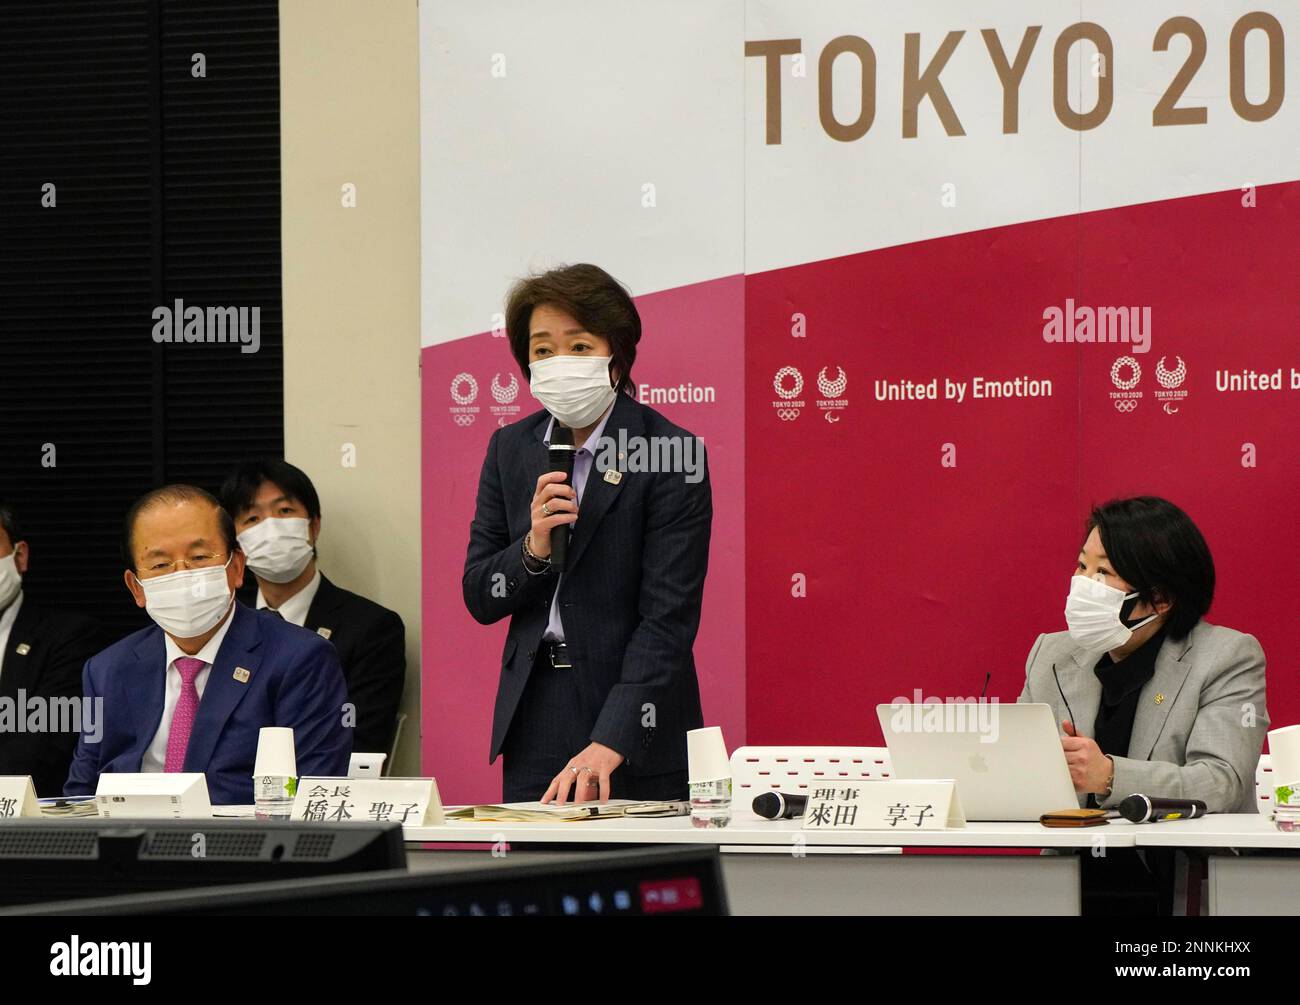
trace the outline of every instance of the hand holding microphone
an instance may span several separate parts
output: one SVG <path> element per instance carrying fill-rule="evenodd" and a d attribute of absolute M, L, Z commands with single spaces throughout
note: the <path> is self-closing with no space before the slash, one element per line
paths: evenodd
<path fill-rule="evenodd" d="M 557 422 L 553 428 L 548 456 L 550 469 L 539 477 L 531 505 L 531 530 L 528 545 L 529 551 L 539 559 L 549 559 L 556 570 L 562 570 L 570 526 L 576 521 L 578 507 L 575 490 L 571 484 L 574 449 L 571 431 Z"/>

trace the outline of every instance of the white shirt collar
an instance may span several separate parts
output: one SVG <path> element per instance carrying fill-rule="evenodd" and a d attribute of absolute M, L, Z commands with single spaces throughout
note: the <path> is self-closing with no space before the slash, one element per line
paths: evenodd
<path fill-rule="evenodd" d="M 283 619 L 300 627 L 304 626 L 310 607 L 319 588 L 321 580 L 321 574 L 318 566 L 312 579 L 297 593 L 284 602 L 277 610 Z M 256 610 L 270 609 L 259 585 L 256 601 Z"/>
<path fill-rule="evenodd" d="M 221 626 L 213 636 L 194 656 L 210 666 L 214 665 L 222 643 L 235 617 L 237 601 L 232 604 L 231 611 L 227 614 Z M 181 650 L 172 637 L 164 632 L 164 637 L 166 653 L 166 669 L 170 670 L 176 659 L 190 655 Z"/>
<path fill-rule="evenodd" d="M 600 421 L 594 428 L 584 443 L 578 449 L 594 455 L 594 449 L 603 434 L 606 425 L 612 413 L 614 406 L 617 402 L 617 397 L 614 402 L 607 408 Z M 552 415 L 543 437 L 543 443 L 549 447 L 551 434 L 554 427 L 555 420 Z"/>

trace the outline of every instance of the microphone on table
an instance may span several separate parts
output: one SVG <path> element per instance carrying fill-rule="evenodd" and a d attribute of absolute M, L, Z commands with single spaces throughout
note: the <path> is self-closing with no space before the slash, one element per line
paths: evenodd
<path fill-rule="evenodd" d="M 571 430 L 560 424 L 557 418 L 553 423 L 548 451 L 549 472 L 563 471 L 566 475 L 565 484 L 572 487 L 574 458 L 576 451 Z M 551 566 L 558 572 L 562 572 L 565 564 L 571 524 L 562 524 L 551 528 Z"/>
<path fill-rule="evenodd" d="M 1203 800 L 1154 797 L 1141 794 L 1134 794 L 1128 796 L 1121 801 L 1118 807 L 1120 815 L 1130 822 L 1139 823 L 1156 822 L 1179 819 L 1192 819 L 1204 816 L 1207 812 L 1207 805 Z"/>
<path fill-rule="evenodd" d="M 808 796 L 799 794 L 787 794 L 776 791 L 768 791 L 754 797 L 752 805 L 754 813 L 767 819 L 792 819 L 802 816 L 805 810 Z"/>

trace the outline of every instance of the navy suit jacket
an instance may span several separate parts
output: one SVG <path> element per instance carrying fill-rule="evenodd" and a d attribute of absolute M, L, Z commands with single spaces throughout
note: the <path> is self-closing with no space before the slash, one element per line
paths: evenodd
<path fill-rule="evenodd" d="M 703 725 L 693 649 L 699 623 L 712 519 L 711 490 L 701 442 L 697 443 L 700 480 L 689 482 L 683 472 L 624 471 L 617 481 L 607 481 L 594 458 L 569 546 L 559 601 L 581 707 L 573 712 L 592 740 L 613 748 L 627 759 L 621 769 L 640 775 L 656 775 L 686 769 L 686 732 Z M 471 615 L 483 625 L 510 617 L 494 711 L 490 761 L 500 752 L 546 628 L 557 578 L 553 572 L 531 576 L 522 564 L 522 542 L 531 525 L 530 505 L 539 476 L 550 468 L 543 438 L 551 416 L 543 410 L 493 432 L 482 470 L 463 579 L 464 600 Z M 603 435 L 617 441 L 621 429 L 630 444 L 636 437 L 695 437 L 628 395 L 618 394 Z"/>
<path fill-rule="evenodd" d="M 38 696 L 54 703 L 61 699 L 80 699 L 82 670 L 87 659 L 101 648 L 105 640 L 99 625 L 81 615 L 37 605 L 25 595 L 13 625 L 5 652 L 0 655 L 0 698 L 17 702 L 21 690 L 28 700 Z M 38 797 L 59 796 L 66 780 L 77 736 L 72 731 L 24 732 L 0 730 L 0 775 L 31 775 Z"/>
<path fill-rule="evenodd" d="M 236 601 L 230 626 L 207 678 L 182 770 L 205 773 L 213 804 L 252 804 L 252 777 L 260 727 L 292 726 L 299 775 L 342 776 L 347 772 L 351 746 L 350 732 L 343 724 L 343 706 L 348 697 L 336 650 L 327 640 L 270 614 L 255 612 Z M 83 671 L 83 696 L 88 700 L 103 697 L 99 743 L 92 743 L 83 730 L 64 791 L 67 795 L 93 794 L 101 772 L 140 772 L 143 757 L 157 732 L 164 707 L 166 652 L 162 629 L 154 626 L 135 632 L 88 660 Z M 237 667 L 249 671 L 246 682 L 234 678 Z"/>

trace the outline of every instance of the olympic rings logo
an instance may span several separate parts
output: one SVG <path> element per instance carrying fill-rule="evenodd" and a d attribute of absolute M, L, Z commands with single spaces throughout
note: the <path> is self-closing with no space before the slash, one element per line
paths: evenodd
<path fill-rule="evenodd" d="M 796 408 L 792 409 L 781 408 L 776 410 L 777 417 L 784 421 L 793 421 L 800 415 L 800 409 Z"/>
<path fill-rule="evenodd" d="M 467 427 L 474 422 L 475 416 L 469 413 L 460 413 L 452 415 L 456 424 L 462 427 Z"/>
<path fill-rule="evenodd" d="M 1116 409 L 1121 412 L 1130 413 L 1136 409 L 1138 402 L 1136 399 L 1121 399 L 1114 402 Z"/>

